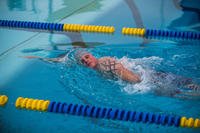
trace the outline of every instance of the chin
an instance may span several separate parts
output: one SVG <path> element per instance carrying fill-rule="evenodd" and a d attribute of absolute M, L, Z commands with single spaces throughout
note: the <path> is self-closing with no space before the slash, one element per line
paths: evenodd
<path fill-rule="evenodd" d="M 91 63 L 89 66 L 90 68 L 94 68 L 96 66 L 95 63 Z"/>

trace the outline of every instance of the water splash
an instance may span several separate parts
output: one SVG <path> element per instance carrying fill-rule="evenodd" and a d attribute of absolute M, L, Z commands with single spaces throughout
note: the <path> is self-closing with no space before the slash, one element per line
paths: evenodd
<path fill-rule="evenodd" d="M 154 89 L 155 87 L 153 83 L 152 85 L 151 79 L 154 72 L 152 69 L 153 68 L 159 65 L 160 65 L 163 60 L 164 59 L 159 57 L 153 56 L 151 57 L 146 57 L 142 58 L 132 59 L 125 57 L 124 57 L 118 60 L 128 69 L 131 70 L 136 73 L 140 75 L 142 80 L 142 82 L 134 84 L 132 84 L 125 82 L 121 80 L 118 80 L 117 83 L 121 86 L 122 86 L 121 90 L 129 94 L 141 93 L 145 93 L 151 91 L 153 87 Z"/>

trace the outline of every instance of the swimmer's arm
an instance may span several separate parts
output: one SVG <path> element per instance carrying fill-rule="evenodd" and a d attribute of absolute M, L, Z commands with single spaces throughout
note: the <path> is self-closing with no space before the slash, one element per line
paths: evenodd
<path fill-rule="evenodd" d="M 56 62 L 54 63 L 58 62 L 61 62 L 61 59 L 59 58 L 45 58 L 37 56 L 22 56 L 23 58 L 32 59 L 38 59 L 49 62 Z"/>
<path fill-rule="evenodd" d="M 116 71 L 117 75 L 119 75 L 119 77 L 123 80 L 133 83 L 137 83 L 141 82 L 140 76 L 125 68 L 123 66 L 120 62 L 118 65 L 118 69 Z"/>
<path fill-rule="evenodd" d="M 127 69 L 123 69 L 120 75 L 121 78 L 126 81 L 133 83 L 137 83 L 141 82 L 141 80 L 139 76 L 140 75 L 135 74 L 129 70 Z"/>
<path fill-rule="evenodd" d="M 112 63 L 110 64 L 112 67 L 112 64 L 115 64 L 115 68 L 113 68 L 116 74 L 123 80 L 133 83 L 137 83 L 141 82 L 140 76 L 125 68 L 121 63 L 116 61 L 114 58 L 110 57 L 104 57 L 100 59 L 103 60 L 107 60 L 108 62 L 108 60 Z"/>

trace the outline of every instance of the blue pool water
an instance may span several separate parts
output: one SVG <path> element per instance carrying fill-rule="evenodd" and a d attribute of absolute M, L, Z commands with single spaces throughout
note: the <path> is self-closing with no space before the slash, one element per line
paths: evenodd
<path fill-rule="evenodd" d="M 0 19 L 31 21 L 89 24 L 100 25 L 112 25 L 117 29 L 114 35 L 83 33 L 57 33 L 39 32 L 31 30 L 20 30 L 4 28 L 0 28 L 0 94 L 4 94 L 8 96 L 9 100 L 6 106 L 0 108 L 0 132 L 106 132 L 175 132 L 179 133 L 200 132 L 199 129 L 178 128 L 158 125 L 107 120 L 67 115 L 16 109 L 14 105 L 17 97 L 21 96 L 42 99 L 46 99 L 70 103 L 86 104 L 130 110 L 171 114 L 189 117 L 199 118 L 200 114 L 200 98 L 189 96 L 178 98 L 167 95 L 169 91 L 173 91 L 177 85 L 170 84 L 170 78 L 160 80 L 164 93 L 158 94 L 153 91 L 154 85 L 149 81 L 152 77 L 152 71 L 156 71 L 163 72 L 190 78 L 196 83 L 200 85 L 200 48 L 199 41 L 173 40 L 159 39 L 161 40 L 149 39 L 149 40 L 137 37 L 123 36 L 120 30 L 123 26 L 130 27 L 139 27 L 184 30 L 199 31 L 199 12 L 200 8 L 197 0 L 190 2 L 187 0 L 177 1 L 179 0 L 151 0 L 147 1 L 143 0 L 78 0 L 71 1 L 65 0 L 47 0 L 43 1 L 35 0 L 0 0 Z M 99 58 L 105 56 L 112 56 L 116 58 L 129 69 L 142 73 L 143 77 L 143 81 L 138 84 L 131 84 L 118 80 L 107 79 L 97 72 L 76 63 L 73 53 L 79 45 Z M 26 59 L 21 56 L 35 55 L 45 57 L 54 57 L 61 54 L 66 54 L 66 61 L 59 63 L 52 63 L 46 62 L 36 59 Z"/>

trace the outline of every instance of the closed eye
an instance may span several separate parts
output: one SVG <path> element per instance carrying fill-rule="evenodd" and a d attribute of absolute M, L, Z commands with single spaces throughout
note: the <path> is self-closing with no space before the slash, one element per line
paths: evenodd
<path fill-rule="evenodd" d="M 86 55 L 85 58 L 88 59 L 89 57 L 89 55 Z"/>

